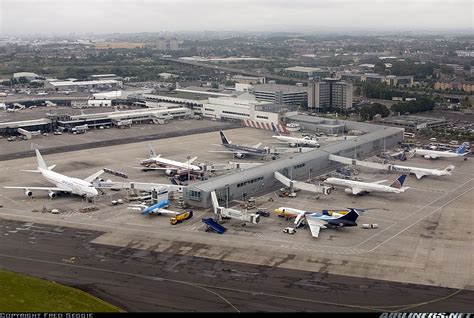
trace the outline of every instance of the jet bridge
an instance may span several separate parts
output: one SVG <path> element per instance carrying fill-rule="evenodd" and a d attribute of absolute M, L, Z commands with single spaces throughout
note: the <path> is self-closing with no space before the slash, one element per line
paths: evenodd
<path fill-rule="evenodd" d="M 170 192 L 183 192 L 183 186 L 170 184 L 149 183 L 135 182 L 122 182 L 104 181 L 102 182 L 98 182 L 94 184 L 95 187 L 101 189 L 108 189 L 119 190 L 123 189 L 130 190 L 146 191 L 150 192 L 154 190 L 162 189 L 166 188 Z"/>
<path fill-rule="evenodd" d="M 276 171 L 274 174 L 275 179 L 276 179 L 282 183 L 287 187 L 291 189 L 290 190 L 292 193 L 294 189 L 299 189 L 301 190 L 319 194 L 329 195 L 331 192 L 331 187 L 313 184 L 299 181 L 295 181 L 288 178 L 282 174 Z"/>
<path fill-rule="evenodd" d="M 243 211 L 232 209 L 220 207 L 217 198 L 215 191 L 211 191 L 211 196 L 214 212 L 219 219 L 223 217 L 228 217 L 255 224 L 258 224 L 260 220 L 260 215 L 251 213 L 249 213 L 245 210 Z"/>
<path fill-rule="evenodd" d="M 330 154 L 332 155 L 329 155 L 329 160 L 341 163 L 348 165 L 358 166 L 370 168 L 378 170 L 383 170 L 388 171 L 392 170 L 392 165 L 388 164 L 384 164 L 373 162 L 365 161 L 354 159 L 339 156 Z"/>

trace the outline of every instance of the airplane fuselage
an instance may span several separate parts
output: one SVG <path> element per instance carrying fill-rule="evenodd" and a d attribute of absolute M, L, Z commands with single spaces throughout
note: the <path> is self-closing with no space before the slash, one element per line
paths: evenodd
<path fill-rule="evenodd" d="M 436 159 L 439 158 L 454 158 L 463 157 L 467 154 L 465 153 L 461 154 L 461 153 L 445 151 L 440 151 L 424 149 L 415 149 L 414 151 L 415 155 L 418 154 L 426 158 Z"/>
<path fill-rule="evenodd" d="M 291 143 L 289 144 L 302 145 L 312 147 L 319 147 L 319 143 L 317 141 L 309 139 L 292 137 L 284 136 L 272 136 L 272 137 L 284 142 Z"/>
<path fill-rule="evenodd" d="M 53 171 L 41 168 L 38 168 L 44 178 L 49 182 L 55 185 L 59 188 L 65 189 L 69 189 L 72 194 L 89 197 L 89 198 L 97 196 L 98 194 L 97 190 L 89 182 L 76 178 L 69 177 Z"/>
<path fill-rule="evenodd" d="M 323 182 L 333 185 L 342 186 L 350 188 L 355 188 L 360 189 L 367 192 L 380 192 L 399 193 L 404 192 L 404 190 L 384 185 L 377 184 L 371 183 L 363 182 L 333 178 L 328 178 Z"/>
<path fill-rule="evenodd" d="M 261 148 L 254 148 L 241 145 L 233 144 L 223 144 L 223 146 L 229 149 L 234 150 L 237 154 L 239 150 L 244 152 L 241 154 L 247 154 L 247 153 L 251 155 L 264 156 L 268 154 L 268 153 L 267 149 Z"/>
<path fill-rule="evenodd" d="M 201 171 L 201 168 L 198 166 L 181 162 L 169 159 L 159 157 L 155 157 L 155 158 L 146 159 L 141 161 L 141 165 L 149 167 L 149 166 L 154 164 L 155 165 L 166 168 L 173 168 L 186 169 L 194 171 Z"/>
<path fill-rule="evenodd" d="M 416 175 L 418 179 L 426 175 L 436 176 L 440 176 L 451 175 L 451 172 L 447 170 L 430 169 L 424 168 L 413 167 L 405 166 L 393 165 L 389 165 L 389 170 L 401 173 L 409 173 L 414 174 Z"/>

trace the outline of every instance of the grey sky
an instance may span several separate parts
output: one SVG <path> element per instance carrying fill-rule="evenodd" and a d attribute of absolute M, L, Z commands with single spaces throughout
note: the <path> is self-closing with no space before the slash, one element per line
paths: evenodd
<path fill-rule="evenodd" d="M 124 32 L 195 31 L 209 30 L 264 31 L 288 31 L 305 29 L 316 32 L 322 29 L 327 32 L 333 27 L 347 27 L 348 32 L 352 29 L 393 30 L 422 29 L 464 29 L 473 28 L 474 9 L 472 0 L 314 0 L 127 0 L 0 0 L 0 33 L 11 34 L 56 33 L 63 34 L 73 32 L 79 33 L 90 32 L 101 33 Z"/>

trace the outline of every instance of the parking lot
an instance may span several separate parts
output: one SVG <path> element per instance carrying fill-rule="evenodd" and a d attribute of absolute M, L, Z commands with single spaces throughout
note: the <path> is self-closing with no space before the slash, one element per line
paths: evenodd
<path fill-rule="evenodd" d="M 474 264 L 470 253 L 474 246 L 472 207 L 474 168 L 472 160 L 427 160 L 420 158 L 413 158 L 400 164 L 405 165 L 443 169 L 450 164 L 457 166 L 451 177 L 425 177 L 421 181 L 410 175 L 405 185 L 411 188 L 401 194 L 370 194 L 362 196 L 347 195 L 341 187 L 330 195 L 317 198 L 314 194 L 298 192 L 296 198 L 280 198 L 274 192 L 256 198 L 256 205 L 272 212 L 270 217 L 262 217 L 260 223 L 244 225 L 236 220 L 227 220 L 223 225 L 228 229 L 224 235 L 207 232 L 201 218 L 214 216 L 210 210 L 194 210 L 194 217 L 184 223 L 172 226 L 167 216 L 143 216 L 137 211 L 127 209 L 126 204 L 112 207 L 111 200 L 128 197 L 125 192 L 109 191 L 96 201 L 97 211 L 86 213 L 78 212 L 79 208 L 92 205 L 76 197 L 59 197 L 51 201 L 46 193 L 35 193 L 35 199 L 28 198 L 19 190 L 2 189 L 0 196 L 2 218 L 105 231 L 105 234 L 95 239 L 95 243 L 159 251 L 174 249 L 180 254 L 248 263 L 387 280 L 460 288 L 474 289 Z M 139 159 L 148 156 L 148 141 L 45 156 L 47 164 L 57 164 L 56 171 L 75 177 L 85 177 L 104 167 L 127 173 L 130 181 L 169 183 L 168 178 L 159 172 L 143 172 L 137 168 Z M 272 211 L 281 205 L 311 211 L 323 209 L 369 208 L 357 221 L 358 227 L 336 229 L 322 229 L 319 238 L 313 238 L 308 228 L 297 229 L 295 235 L 284 234 L 282 229 L 293 224 L 276 216 Z M 233 160 L 231 155 L 208 152 L 212 150 L 222 150 L 217 132 L 151 141 L 159 154 L 175 160 L 186 160 L 187 156 L 197 156 L 200 162 L 226 162 Z M 35 168 L 36 162 L 33 157 L 1 162 L 0 185 L 45 185 L 39 176 L 18 171 Z M 234 143 L 255 144 L 257 140 L 268 146 L 274 142 L 271 132 L 249 128 L 229 129 L 226 134 Z M 385 184 L 391 183 L 398 175 L 362 170 L 358 176 L 365 181 L 387 180 Z M 48 209 L 57 208 L 62 212 L 56 215 L 32 211 L 41 210 L 44 206 Z M 378 229 L 363 229 L 360 224 L 378 224 Z M 123 181 L 111 176 L 112 180 Z"/>

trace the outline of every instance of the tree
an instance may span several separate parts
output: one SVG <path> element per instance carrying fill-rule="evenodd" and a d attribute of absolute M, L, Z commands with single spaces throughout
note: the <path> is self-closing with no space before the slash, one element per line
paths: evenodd
<path fill-rule="evenodd" d="M 373 119 L 375 115 L 379 114 L 383 117 L 387 117 L 390 113 L 390 111 L 386 106 L 379 103 L 373 103 L 375 104 L 363 106 L 360 111 L 360 114 L 363 119 L 367 120 L 371 120 Z"/>
<path fill-rule="evenodd" d="M 445 65 L 441 65 L 440 68 L 440 72 L 447 75 L 451 75 L 454 74 L 454 69 L 452 67 Z"/>
<path fill-rule="evenodd" d="M 377 61 L 375 64 L 374 69 L 374 73 L 380 74 L 384 74 L 386 68 L 384 63 L 380 61 Z"/>

